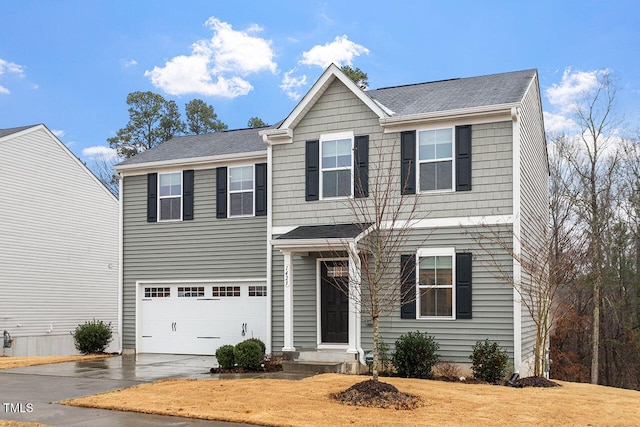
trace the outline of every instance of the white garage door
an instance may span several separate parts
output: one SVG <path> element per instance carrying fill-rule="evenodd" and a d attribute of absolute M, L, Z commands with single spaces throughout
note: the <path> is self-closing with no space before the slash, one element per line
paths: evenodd
<path fill-rule="evenodd" d="M 138 353 L 161 353 L 213 355 L 220 346 L 228 344 L 234 345 L 248 338 L 258 338 L 265 341 L 266 329 L 267 289 L 264 283 L 228 283 L 220 284 L 141 285 L 139 292 Z"/>

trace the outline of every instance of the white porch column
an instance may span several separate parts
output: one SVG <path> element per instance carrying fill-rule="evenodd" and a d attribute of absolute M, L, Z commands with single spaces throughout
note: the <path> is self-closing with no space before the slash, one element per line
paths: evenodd
<path fill-rule="evenodd" d="M 349 325 L 348 346 L 347 353 L 356 354 L 361 347 L 361 341 L 360 336 L 361 332 L 360 321 L 361 317 L 360 312 L 361 304 L 360 299 L 361 267 L 361 263 L 356 243 L 350 241 L 348 250 L 349 256 L 348 264 L 349 268 Z"/>
<path fill-rule="evenodd" d="M 295 347 L 293 345 L 293 268 L 292 255 L 291 251 L 282 251 L 284 258 L 284 346 L 281 351 L 295 351 Z"/>

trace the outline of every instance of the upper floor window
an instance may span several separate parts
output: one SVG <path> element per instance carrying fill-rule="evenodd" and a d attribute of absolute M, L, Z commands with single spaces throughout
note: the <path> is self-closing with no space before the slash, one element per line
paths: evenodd
<path fill-rule="evenodd" d="M 254 215 L 254 165 L 247 166 L 229 167 L 229 216 L 250 216 Z"/>
<path fill-rule="evenodd" d="M 159 194 L 158 198 L 159 208 L 159 221 L 180 220 L 182 216 L 182 172 L 176 172 L 174 173 L 165 173 L 159 174 Z"/>
<path fill-rule="evenodd" d="M 321 193 L 323 198 L 350 197 L 353 193 L 352 183 L 353 167 L 353 137 L 352 133 L 323 135 L 320 140 L 321 162 Z"/>
<path fill-rule="evenodd" d="M 418 250 L 418 301 L 419 317 L 453 318 L 454 296 L 454 270 L 454 249 L 449 250 Z"/>
<path fill-rule="evenodd" d="M 442 129 L 424 130 L 418 132 L 418 151 L 419 173 L 419 191 L 453 190 L 453 128 L 444 128 Z"/>

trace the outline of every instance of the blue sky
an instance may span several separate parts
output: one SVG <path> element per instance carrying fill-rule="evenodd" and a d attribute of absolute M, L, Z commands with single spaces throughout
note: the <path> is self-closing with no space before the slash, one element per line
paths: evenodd
<path fill-rule="evenodd" d="M 640 120 L 640 2 L 633 0 L 583 1 L 376 1 L 364 2 L 328 1 L 87 1 L 18 1 L 0 0 L 0 129 L 44 122 L 80 158 L 90 164 L 96 154 L 107 153 L 105 141 L 128 122 L 126 95 L 134 91 L 153 91 L 176 101 L 183 113 L 185 104 L 196 97 L 214 106 L 219 118 L 231 128 L 244 128 L 249 118 L 256 115 L 270 124 L 285 118 L 329 63 L 349 64 L 367 71 L 371 90 L 382 87 L 535 68 L 539 70 L 547 130 L 559 130 L 568 123 L 567 108 L 577 93 L 593 84 L 598 73 L 610 72 L 617 82 L 619 111 L 633 128 Z"/>

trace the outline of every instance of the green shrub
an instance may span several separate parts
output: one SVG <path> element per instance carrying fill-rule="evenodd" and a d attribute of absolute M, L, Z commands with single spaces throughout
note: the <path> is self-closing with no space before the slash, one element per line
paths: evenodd
<path fill-rule="evenodd" d="M 98 353 L 103 353 L 106 348 L 112 340 L 112 332 L 111 323 L 106 323 L 100 320 L 97 321 L 94 319 L 77 326 L 73 332 L 71 333 L 74 339 L 76 349 L 83 354 Z"/>
<path fill-rule="evenodd" d="M 235 345 L 234 355 L 237 365 L 242 368 L 249 370 L 259 370 L 262 361 L 263 355 L 261 347 L 255 340 L 246 340 Z"/>
<path fill-rule="evenodd" d="M 230 345 L 223 345 L 217 349 L 215 355 L 217 360 L 220 367 L 224 369 L 229 369 L 234 367 L 235 363 L 235 350 L 234 346 Z"/>
<path fill-rule="evenodd" d="M 490 383 L 495 383 L 503 379 L 505 376 L 509 362 L 509 358 L 506 350 L 500 348 L 496 342 L 490 342 L 487 338 L 483 341 L 478 341 L 473 348 L 473 352 L 469 357 L 472 361 L 472 371 L 474 378 L 489 382 Z"/>
<path fill-rule="evenodd" d="M 260 346 L 263 356 L 266 352 L 266 346 L 264 343 L 264 342 L 257 338 L 251 338 L 244 341 L 248 341 L 255 342 Z"/>
<path fill-rule="evenodd" d="M 439 356 L 437 353 L 439 345 L 434 338 L 418 331 L 401 335 L 395 343 L 395 351 L 392 361 L 398 375 L 409 378 L 432 378 L 432 367 L 438 362 Z"/>

